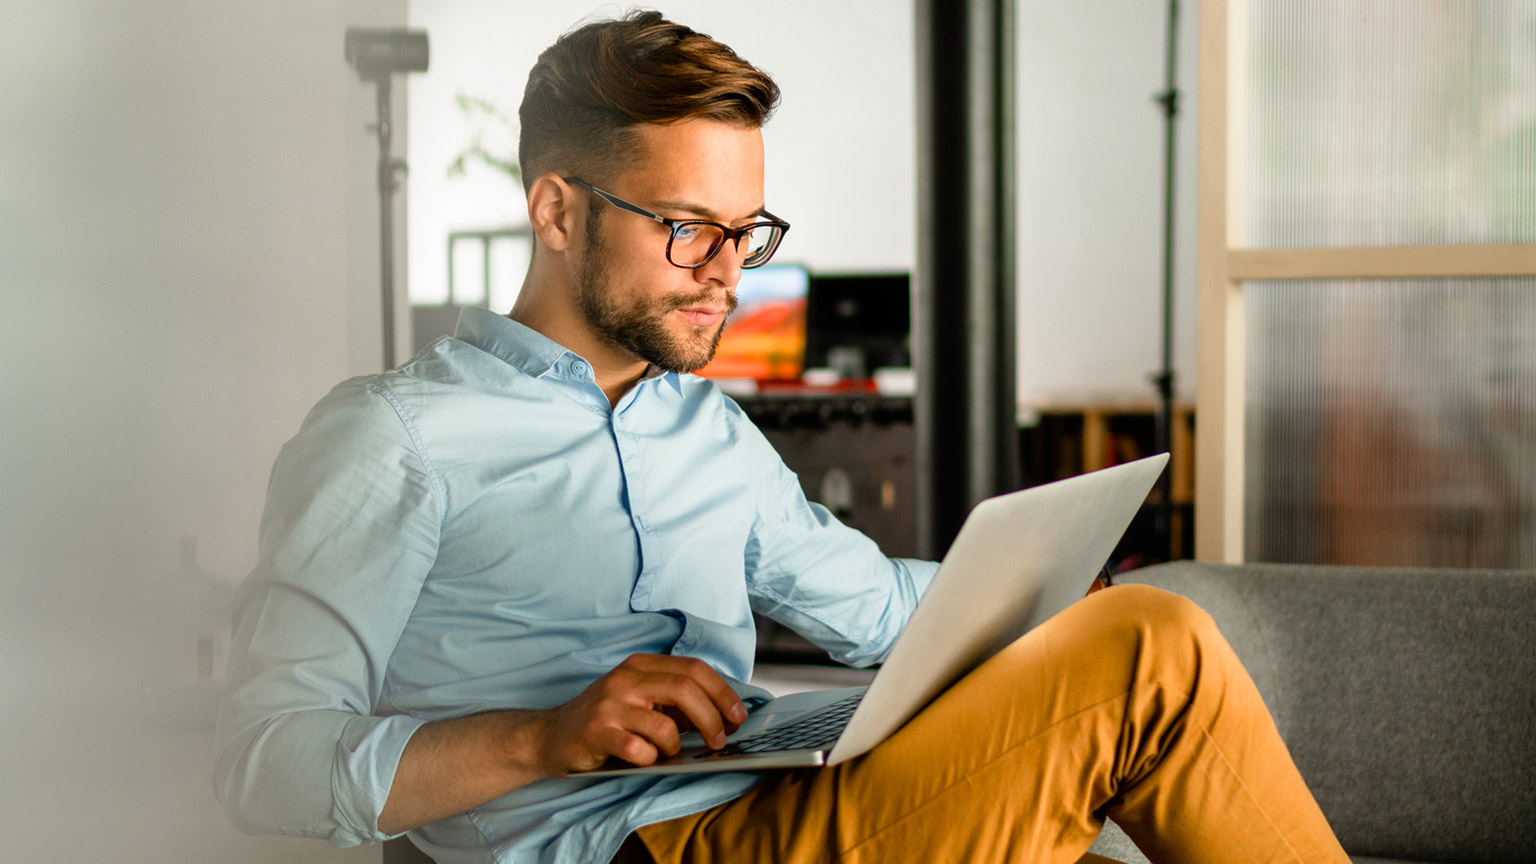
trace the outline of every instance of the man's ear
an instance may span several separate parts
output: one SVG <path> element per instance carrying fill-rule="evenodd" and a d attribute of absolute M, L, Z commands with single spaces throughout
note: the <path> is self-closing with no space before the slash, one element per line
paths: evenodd
<path fill-rule="evenodd" d="M 555 251 L 565 251 L 570 245 L 578 219 L 580 206 L 574 193 L 574 188 L 554 173 L 546 173 L 536 178 L 530 186 L 527 196 L 530 224 L 534 233 L 546 246 Z"/>

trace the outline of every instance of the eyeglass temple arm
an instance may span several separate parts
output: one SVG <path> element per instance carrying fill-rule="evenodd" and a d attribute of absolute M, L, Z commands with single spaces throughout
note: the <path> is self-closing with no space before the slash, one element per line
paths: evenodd
<path fill-rule="evenodd" d="M 624 210 L 647 218 L 662 224 L 670 226 L 672 221 L 614 196 L 577 177 L 564 177 L 565 181 L 582 187 L 598 195 L 614 206 Z"/>

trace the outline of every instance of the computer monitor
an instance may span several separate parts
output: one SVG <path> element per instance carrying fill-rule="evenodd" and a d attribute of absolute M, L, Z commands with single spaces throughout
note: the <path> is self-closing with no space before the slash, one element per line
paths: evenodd
<path fill-rule="evenodd" d="M 805 365 L 810 368 L 834 368 L 846 377 L 867 377 L 880 367 L 910 367 L 910 287 L 908 273 L 890 273 L 815 274 L 809 287 Z"/>
<path fill-rule="evenodd" d="M 771 264 L 743 271 L 736 290 L 738 305 L 728 320 L 714 359 L 696 374 L 717 379 L 748 379 L 758 381 L 794 381 L 800 379 L 803 370 L 806 339 L 806 308 L 810 276 L 805 266 L 793 264 Z"/>

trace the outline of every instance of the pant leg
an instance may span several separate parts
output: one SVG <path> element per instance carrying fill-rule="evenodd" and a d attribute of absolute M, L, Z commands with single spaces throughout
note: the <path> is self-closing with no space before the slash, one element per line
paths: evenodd
<path fill-rule="evenodd" d="M 704 812 L 639 829 L 639 837 L 660 864 L 763 861 L 787 863 L 912 861 L 1019 862 L 1071 864 L 1083 857 L 1109 813 L 1158 862 L 1348 862 L 1289 757 L 1254 686 L 1209 617 L 1187 600 L 1152 587 L 1125 585 L 1093 594 L 1019 640 L 963 678 L 873 751 L 835 767 L 784 772 L 735 800 Z"/>
<path fill-rule="evenodd" d="M 631 834 L 609 864 L 656 864 L 656 860 L 652 856 L 637 835 Z M 1124 864 L 1117 860 L 1089 853 L 1078 860 L 1077 864 Z"/>

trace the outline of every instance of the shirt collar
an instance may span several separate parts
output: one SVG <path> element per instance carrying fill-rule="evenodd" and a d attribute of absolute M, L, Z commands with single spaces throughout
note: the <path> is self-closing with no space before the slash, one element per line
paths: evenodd
<path fill-rule="evenodd" d="M 506 316 L 479 307 L 464 307 L 461 311 L 455 331 L 455 337 L 499 358 L 532 377 L 540 377 L 548 372 L 566 355 L 574 353 L 545 336 Z"/>
<path fill-rule="evenodd" d="M 681 396 L 682 388 L 679 373 L 664 370 L 654 365 L 650 365 L 641 380 L 643 382 L 656 378 L 660 378 L 670 385 L 674 391 Z"/>
<path fill-rule="evenodd" d="M 455 331 L 455 337 L 501 359 L 531 377 L 543 377 L 566 356 L 577 357 L 575 353 L 540 333 L 506 316 L 478 307 L 463 307 Z M 653 364 L 642 378 L 642 382 L 661 377 L 680 395 L 682 391 L 678 373 L 661 370 Z"/>

